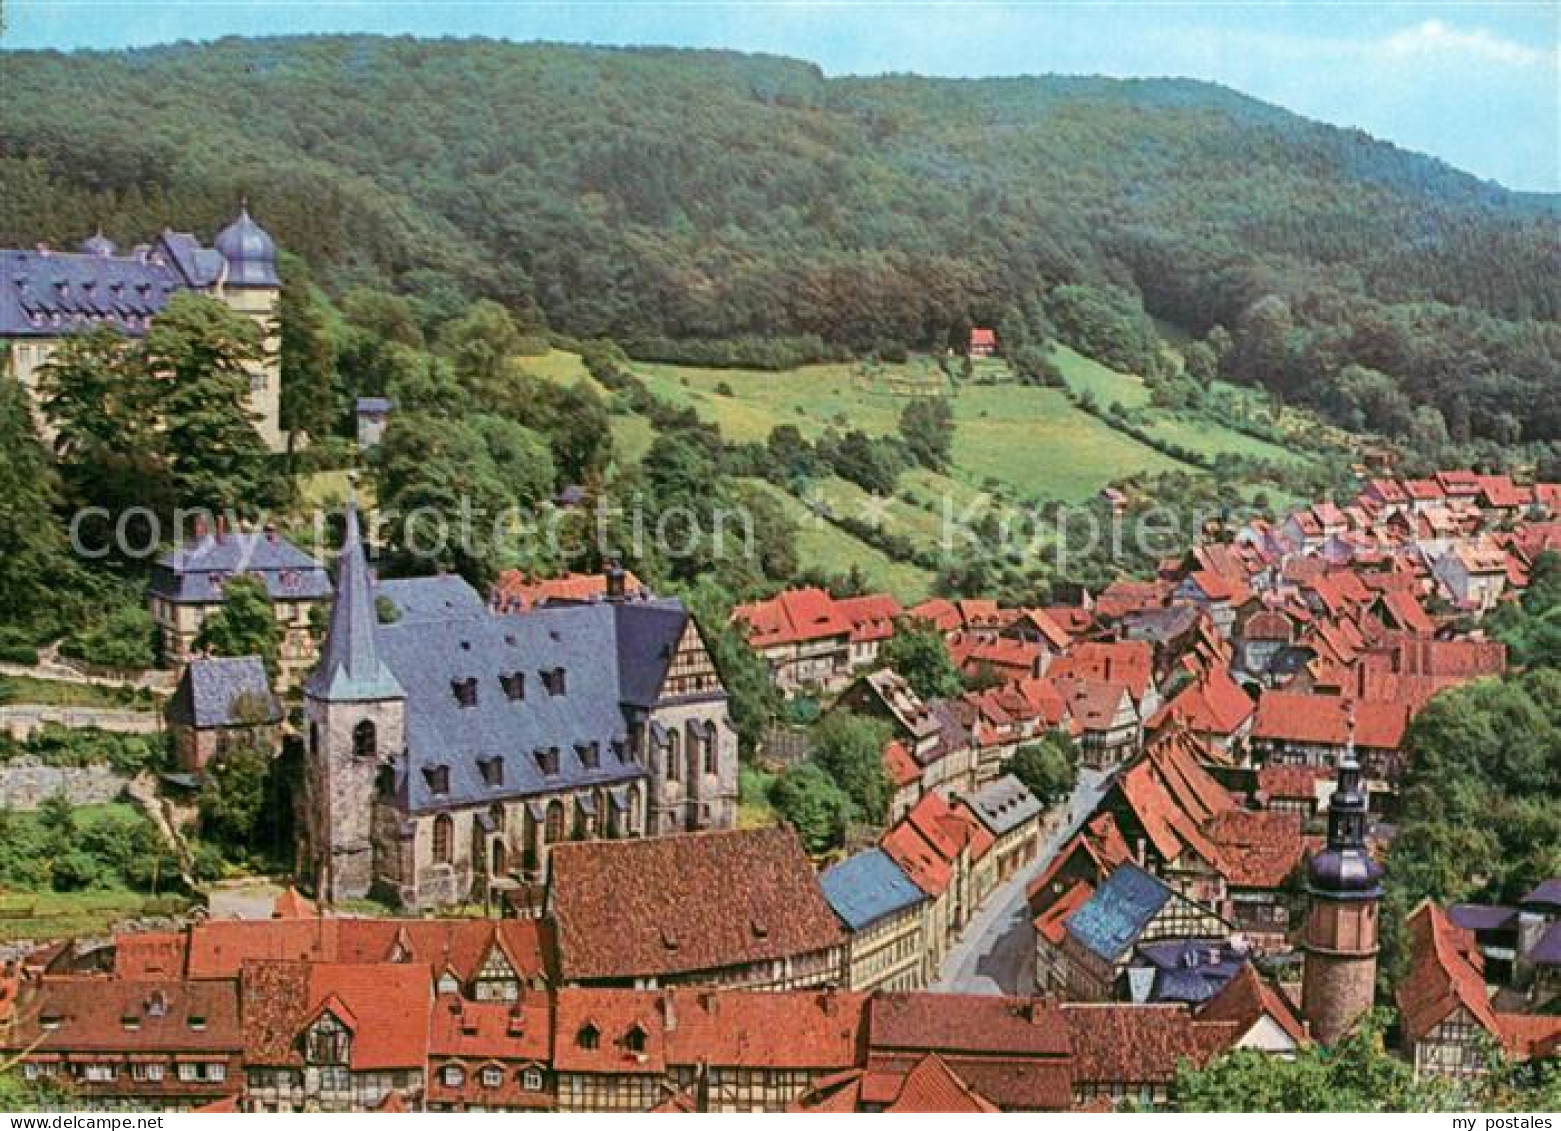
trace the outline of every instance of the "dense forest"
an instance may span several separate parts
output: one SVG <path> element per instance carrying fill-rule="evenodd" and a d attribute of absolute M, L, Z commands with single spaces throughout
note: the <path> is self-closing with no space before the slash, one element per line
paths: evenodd
<path fill-rule="evenodd" d="M 1357 132 L 1323 126 L 1216 86 L 1186 80 L 830 78 L 801 61 L 724 53 L 352 37 L 235 40 L 111 53 L 8 52 L 0 118 L 0 244 L 74 243 L 98 226 L 125 244 L 170 225 L 210 234 L 247 193 L 262 220 L 332 294 L 366 287 L 411 296 L 428 333 L 481 297 L 501 301 L 524 327 L 619 340 L 635 356 L 780 364 L 825 356 L 940 348 L 979 322 L 1077 331 L 1081 315 L 1156 317 L 1207 343 L 1208 360 L 1227 375 L 1327 409 L 1343 422 L 1418 441 L 1426 435 L 1509 444 L 1561 439 L 1561 246 L 1556 199 L 1510 192 Z"/>

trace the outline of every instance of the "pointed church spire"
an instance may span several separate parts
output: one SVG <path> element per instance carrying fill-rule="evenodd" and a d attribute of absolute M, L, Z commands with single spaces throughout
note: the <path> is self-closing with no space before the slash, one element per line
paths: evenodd
<path fill-rule="evenodd" d="M 377 614 L 363 551 L 354 489 L 347 504 L 344 541 L 338 561 L 335 599 L 319 665 L 306 685 L 305 692 L 315 699 L 338 702 L 371 701 L 404 697 L 403 689 L 379 655 L 377 640 Z"/>

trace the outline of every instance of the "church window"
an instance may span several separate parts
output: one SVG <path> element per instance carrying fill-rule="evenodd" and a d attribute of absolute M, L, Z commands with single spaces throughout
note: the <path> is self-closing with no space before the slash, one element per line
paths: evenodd
<path fill-rule="evenodd" d="M 681 748 L 680 737 L 676 729 L 668 732 L 666 762 L 666 777 L 668 781 L 679 781 L 681 777 Z"/>
<path fill-rule="evenodd" d="M 433 857 L 435 863 L 445 864 L 451 862 L 453 842 L 453 821 L 448 815 L 442 814 L 435 818 L 433 826 Z"/>
<path fill-rule="evenodd" d="M 564 826 L 565 816 L 563 803 L 556 798 L 548 802 L 546 813 L 544 835 L 546 843 L 551 844 L 562 840 L 564 836 Z"/>
<path fill-rule="evenodd" d="M 503 833 L 506 825 L 506 810 L 502 804 L 496 803 L 490 807 L 489 814 L 491 824 L 492 822 L 494 832 Z"/>
<path fill-rule="evenodd" d="M 377 729 L 372 720 L 364 719 L 357 724 L 353 731 L 353 757 L 362 760 L 371 760 L 376 759 L 378 754 L 377 743 Z"/>
<path fill-rule="evenodd" d="M 319 727 L 317 723 L 311 722 L 309 729 L 309 752 L 311 756 L 317 756 L 319 752 Z"/>
<path fill-rule="evenodd" d="M 716 725 L 712 722 L 706 722 L 704 728 L 703 746 L 704 756 L 704 773 L 708 775 L 717 775 L 719 771 L 719 745 Z"/>

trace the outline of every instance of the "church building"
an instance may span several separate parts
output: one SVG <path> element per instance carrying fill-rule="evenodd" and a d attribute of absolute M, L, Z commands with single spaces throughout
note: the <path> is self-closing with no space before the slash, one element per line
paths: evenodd
<path fill-rule="evenodd" d="M 217 299 L 259 325 L 263 339 L 263 359 L 250 368 L 251 402 L 257 432 L 273 452 L 286 446 L 279 422 L 280 390 L 279 340 L 275 316 L 280 295 L 276 243 L 245 209 L 205 247 L 193 234 L 165 230 L 152 241 L 123 253 L 100 232 L 84 242 L 76 252 L 60 252 L 41 245 L 31 250 L 0 249 L 0 340 L 9 345 L 9 368 L 29 391 L 36 393 L 40 371 L 66 336 L 95 325 L 108 325 L 127 335 L 139 338 L 175 294 L 190 290 Z"/>
<path fill-rule="evenodd" d="M 326 902 L 380 893 L 411 909 L 476 900 L 543 877 L 550 847 L 567 840 L 645 837 L 734 826 L 738 788 L 737 740 L 728 718 L 727 696 L 694 620 L 679 601 L 626 596 L 621 569 L 610 572 L 605 595 L 583 603 L 550 605 L 523 613 L 494 613 L 465 581 L 449 576 L 374 582 L 363 557 L 356 509 L 349 508 L 331 619 L 320 664 L 305 685 L 307 866 Z"/>

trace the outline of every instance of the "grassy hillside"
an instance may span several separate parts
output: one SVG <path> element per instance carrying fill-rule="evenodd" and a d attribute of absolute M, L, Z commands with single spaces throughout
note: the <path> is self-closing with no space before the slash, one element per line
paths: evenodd
<path fill-rule="evenodd" d="M 1145 383 L 1060 346 L 1052 356 L 1069 384 L 1068 390 L 1017 385 L 1000 361 L 983 364 L 978 383 L 954 384 L 926 357 L 901 363 L 826 363 L 777 372 L 637 363 L 631 368 L 660 401 L 691 409 L 729 442 L 762 444 L 777 425 L 791 424 L 807 439 L 856 428 L 872 436 L 895 436 L 908 391 L 936 392 L 950 399 L 956 416 L 952 464 L 945 474 L 918 467 L 903 474 L 893 498 L 880 498 L 835 474 L 787 489 L 762 480 L 744 480 L 775 498 L 799 528 L 798 548 L 802 568 L 836 574 L 857 567 L 869 581 L 912 601 L 928 594 L 934 577 L 926 565 L 897 559 L 864 539 L 860 524 L 898 539 L 935 561 L 962 542 L 945 523 L 989 511 L 1014 519 L 1016 506 L 1030 512 L 1046 502 L 1083 503 L 1111 482 L 1169 471 L 1206 475 L 1200 467 L 1171 457 L 1079 407 L 1074 398 L 1085 391 L 1102 405 L 1121 403 L 1152 436 L 1170 440 L 1205 458 L 1234 453 L 1297 469 L 1311 464 L 1315 456 L 1241 433 L 1196 410 L 1173 412 L 1154 406 Z M 624 467 L 640 460 L 654 433 L 649 421 L 619 408 L 610 417 Z M 574 354 L 556 351 L 520 362 L 529 373 L 560 382 L 584 381 L 614 399 L 590 378 Z M 1246 490 L 1283 499 L 1284 491 L 1260 478 Z M 1261 397 L 1231 388 L 1229 394 L 1250 399 L 1256 416 Z"/>

